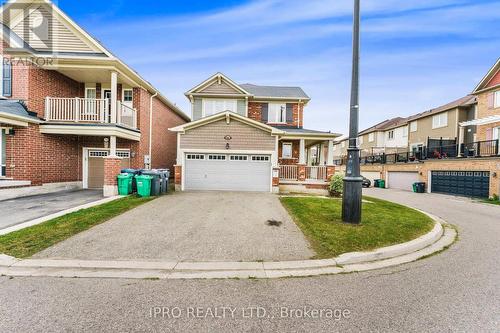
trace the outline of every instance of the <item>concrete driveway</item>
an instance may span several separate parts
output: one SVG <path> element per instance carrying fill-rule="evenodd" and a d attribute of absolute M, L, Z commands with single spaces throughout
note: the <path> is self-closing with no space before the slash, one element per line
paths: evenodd
<path fill-rule="evenodd" d="M 231 261 L 308 259 L 314 255 L 303 235 L 281 204 L 277 195 L 264 193 L 210 192 L 187 192 L 164 196 L 54 246 L 36 255 L 41 258 L 116 259 L 152 259 L 198 261 Z M 281 226 L 268 226 L 268 219 L 282 222 Z"/>
<path fill-rule="evenodd" d="M 2 229 L 25 222 L 61 211 L 95 201 L 103 199 L 102 190 L 71 190 L 69 191 L 60 191 L 51 193 L 35 195 L 4 200 L 0 201 L 0 229 Z"/>

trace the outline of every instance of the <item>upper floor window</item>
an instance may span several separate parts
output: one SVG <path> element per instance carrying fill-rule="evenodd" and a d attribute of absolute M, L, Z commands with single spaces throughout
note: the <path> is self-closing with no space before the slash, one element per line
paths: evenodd
<path fill-rule="evenodd" d="M 388 138 L 389 140 L 393 140 L 395 135 L 395 134 L 394 130 L 392 130 L 388 132 Z"/>
<path fill-rule="evenodd" d="M 410 123 L 410 132 L 416 132 L 418 128 L 418 124 L 417 121 L 414 121 Z"/>
<path fill-rule="evenodd" d="M 209 116 L 226 111 L 237 112 L 237 101 L 228 99 L 203 99 L 203 117 Z"/>
<path fill-rule="evenodd" d="M 124 90 L 123 91 L 123 101 L 125 102 L 129 102 L 129 103 L 133 102 L 133 90 L 131 89 L 126 89 Z"/>
<path fill-rule="evenodd" d="M 499 90 L 494 93 L 494 107 L 496 108 L 500 107 L 500 90 Z"/>
<path fill-rule="evenodd" d="M 359 143 L 361 146 L 364 142 L 364 138 L 365 137 L 361 136 L 359 138 Z"/>
<path fill-rule="evenodd" d="M 11 61 L 2 61 L 3 65 L 3 69 L 2 72 L 3 72 L 2 79 L 2 95 L 6 97 L 11 97 L 12 95 L 12 66 L 10 62 Z"/>
<path fill-rule="evenodd" d="M 286 104 L 282 103 L 269 103 L 268 106 L 268 122 L 271 123 L 286 123 Z"/>
<path fill-rule="evenodd" d="M 408 137 L 408 127 L 404 127 L 402 130 L 403 132 L 403 136 L 404 138 Z"/>
<path fill-rule="evenodd" d="M 445 127 L 448 125 L 448 113 L 446 112 L 438 114 L 432 117 L 432 128 L 434 129 L 438 128 Z"/>
<path fill-rule="evenodd" d="M 373 142 L 375 138 L 374 133 L 370 133 L 368 137 L 368 141 L 371 142 Z"/>

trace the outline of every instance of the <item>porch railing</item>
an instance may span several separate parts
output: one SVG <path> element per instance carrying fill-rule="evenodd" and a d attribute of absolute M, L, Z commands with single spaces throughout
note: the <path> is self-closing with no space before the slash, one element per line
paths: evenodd
<path fill-rule="evenodd" d="M 110 110 L 111 104 L 109 99 L 73 98 L 67 98 L 47 97 L 45 104 L 45 118 L 48 122 L 52 121 L 59 122 L 92 123 L 111 123 L 110 114 Z M 137 111 L 117 100 L 117 116 L 116 123 L 122 125 L 132 128 L 137 128 Z"/>
<path fill-rule="evenodd" d="M 298 166 L 296 165 L 281 165 L 279 166 L 280 170 L 280 179 L 285 180 L 298 180 Z"/>
<path fill-rule="evenodd" d="M 327 170 L 326 166 L 306 166 L 305 171 L 306 169 L 306 180 L 325 180 L 326 182 L 327 176 Z"/>

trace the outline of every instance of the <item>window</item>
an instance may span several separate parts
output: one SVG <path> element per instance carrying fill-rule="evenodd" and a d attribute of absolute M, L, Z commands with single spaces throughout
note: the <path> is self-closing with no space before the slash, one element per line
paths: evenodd
<path fill-rule="evenodd" d="M 11 97 L 12 95 L 12 66 L 10 62 L 11 61 L 7 61 L 3 60 L 3 78 L 2 83 L 3 81 L 2 90 L 2 95 L 6 97 Z"/>
<path fill-rule="evenodd" d="M 224 161 L 226 160 L 226 155 L 222 155 L 216 154 L 218 155 L 208 155 L 208 158 L 209 160 Z"/>
<path fill-rule="evenodd" d="M 197 154 L 187 154 L 186 157 L 187 160 L 203 160 L 205 159 L 205 155 Z"/>
<path fill-rule="evenodd" d="M 392 130 L 388 132 L 388 138 L 389 140 L 393 140 L 394 138 L 394 130 Z"/>
<path fill-rule="evenodd" d="M 494 108 L 496 108 L 500 107 L 500 89 L 499 91 L 495 91 L 494 94 Z"/>
<path fill-rule="evenodd" d="M 270 160 L 270 157 L 269 156 L 261 155 L 255 155 L 257 156 L 252 156 L 252 161 L 265 162 Z"/>
<path fill-rule="evenodd" d="M 418 124 L 417 121 L 414 121 L 410 123 L 410 132 L 416 132 L 418 128 Z"/>
<path fill-rule="evenodd" d="M 85 94 L 85 98 L 91 99 L 95 99 L 96 97 L 96 88 L 86 88 Z"/>
<path fill-rule="evenodd" d="M 221 99 L 203 99 L 203 117 L 209 116 L 226 111 L 237 112 L 237 100 Z"/>
<path fill-rule="evenodd" d="M 123 90 L 123 102 L 133 103 L 133 90 L 131 89 L 127 89 Z"/>
<path fill-rule="evenodd" d="M 286 123 L 286 104 L 276 103 L 269 103 L 268 110 L 268 122 L 271 123 Z"/>
<path fill-rule="evenodd" d="M 93 115 L 97 114 L 97 109 L 96 102 L 92 100 L 97 98 L 96 97 L 96 88 L 86 88 L 85 91 L 85 98 L 87 99 L 85 103 L 85 108 L 83 112 L 84 115 Z"/>
<path fill-rule="evenodd" d="M 364 142 L 364 138 L 365 137 L 361 136 L 359 138 L 359 143 L 361 146 Z"/>
<path fill-rule="evenodd" d="M 292 143 L 283 143 L 282 146 L 282 158 L 292 158 Z"/>
<path fill-rule="evenodd" d="M 408 137 L 408 127 L 404 127 L 402 130 L 403 132 L 403 136 L 404 138 Z"/>
<path fill-rule="evenodd" d="M 248 156 L 242 155 L 231 155 L 230 158 L 231 161 L 246 161 L 248 160 Z"/>
<path fill-rule="evenodd" d="M 438 128 L 445 127 L 448 125 L 448 114 L 446 111 L 445 113 L 441 113 L 434 116 L 433 115 L 432 122 L 432 128 L 434 129 Z"/>
<path fill-rule="evenodd" d="M 368 139 L 369 142 L 373 142 L 375 138 L 374 133 L 370 133 Z"/>

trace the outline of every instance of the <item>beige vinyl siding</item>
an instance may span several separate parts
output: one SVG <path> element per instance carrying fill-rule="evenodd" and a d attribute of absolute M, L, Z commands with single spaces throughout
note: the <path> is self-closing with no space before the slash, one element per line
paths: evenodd
<path fill-rule="evenodd" d="M 246 116 L 246 101 L 244 100 L 238 100 L 237 103 L 237 113 L 242 116 Z"/>
<path fill-rule="evenodd" d="M 194 98 L 193 107 L 193 116 L 192 114 L 193 121 L 197 120 L 201 118 L 202 118 L 202 111 L 203 105 L 202 98 Z"/>
<path fill-rule="evenodd" d="M 453 139 L 457 137 L 458 125 L 458 119 L 457 115 L 461 112 L 466 112 L 462 110 L 458 112 L 456 108 L 451 110 L 447 111 L 444 111 L 448 113 L 448 119 L 447 126 L 433 129 L 433 118 L 434 114 L 423 118 L 417 119 L 417 131 L 413 132 L 409 131 L 409 146 L 420 143 L 427 144 L 427 138 L 446 138 Z"/>
<path fill-rule="evenodd" d="M 230 146 L 228 153 L 235 150 L 247 150 L 274 151 L 276 140 L 270 133 L 246 124 L 236 120 L 232 119 L 229 124 L 222 120 L 211 123 L 186 131 L 186 133 L 180 135 L 180 149 L 202 149 L 225 150 L 228 142 Z M 226 136 L 231 136 L 230 140 L 225 139 Z"/>
<path fill-rule="evenodd" d="M 37 50 L 52 50 L 62 52 L 100 52 L 100 51 L 92 47 L 79 38 L 76 33 L 69 28 L 56 17 L 52 15 L 50 8 L 43 4 L 13 27 L 10 28 L 32 47 Z M 48 23 L 49 29 L 49 40 L 40 40 L 29 28 L 25 28 L 25 26 L 31 27 L 35 26 L 34 22 L 41 14 Z"/>
<path fill-rule="evenodd" d="M 199 92 L 197 93 L 218 94 L 242 94 L 240 93 L 242 92 L 238 91 L 222 80 L 220 84 L 216 81 L 204 88 L 196 92 Z"/>

